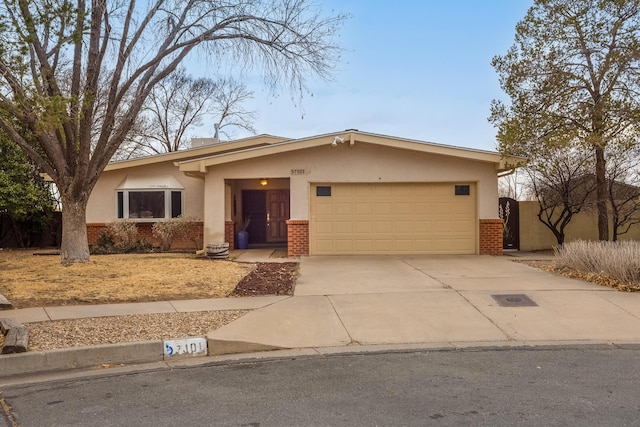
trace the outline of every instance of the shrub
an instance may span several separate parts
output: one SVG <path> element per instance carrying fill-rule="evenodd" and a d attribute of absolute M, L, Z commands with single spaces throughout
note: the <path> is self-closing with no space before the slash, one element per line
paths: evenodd
<path fill-rule="evenodd" d="M 175 238 L 179 236 L 186 239 L 191 240 L 194 244 L 196 251 L 198 248 L 199 238 L 200 232 L 196 232 L 197 219 L 189 217 L 179 217 L 153 223 L 152 231 L 153 235 L 157 237 L 161 240 L 161 246 L 163 250 L 170 250 L 172 244 Z"/>
<path fill-rule="evenodd" d="M 105 254 L 112 253 L 116 252 L 114 236 L 107 230 L 101 233 L 98 237 L 96 241 L 96 245 L 92 249 L 92 253 L 97 254 Z"/>
<path fill-rule="evenodd" d="M 134 246 L 138 240 L 138 228 L 136 223 L 132 221 L 126 220 L 122 220 L 111 223 L 107 229 L 120 241 L 118 242 L 121 246 L 128 247 Z"/>
<path fill-rule="evenodd" d="M 125 220 L 116 222 L 109 225 L 107 229 L 101 233 L 96 241 L 96 245 L 92 249 L 92 253 L 97 254 L 128 253 L 143 253 L 152 251 L 152 245 L 143 239 L 141 240 L 137 239 L 138 235 L 138 228 L 135 222 Z"/>
<path fill-rule="evenodd" d="M 556 263 L 561 267 L 566 267 L 576 270 L 593 273 L 602 273 L 628 284 L 635 284 L 640 283 L 640 242 L 630 241 L 607 242 L 603 241 L 585 241 L 580 240 L 567 243 L 555 250 L 556 254 Z"/>

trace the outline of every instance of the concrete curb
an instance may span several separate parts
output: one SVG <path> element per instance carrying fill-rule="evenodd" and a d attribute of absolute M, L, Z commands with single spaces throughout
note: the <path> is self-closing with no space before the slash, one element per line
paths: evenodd
<path fill-rule="evenodd" d="M 265 344 L 241 341 L 227 340 L 223 340 L 207 338 L 208 346 L 208 356 L 217 356 L 234 354 L 259 352 L 279 350 L 286 350 L 287 348 Z"/>
<path fill-rule="evenodd" d="M 108 367 L 110 372 L 121 369 L 130 370 L 143 369 L 143 365 L 164 362 L 170 367 L 186 366 L 244 361 L 266 360 L 284 358 L 375 353 L 387 352 L 436 351 L 469 351 L 535 349 L 545 349 L 561 347 L 607 348 L 616 347 L 621 348 L 640 349 L 640 341 L 618 342 L 602 341 L 521 341 L 497 342 L 493 341 L 390 344 L 356 345 L 333 347 L 313 347 L 294 349 L 286 349 L 254 343 L 213 341 L 211 344 L 224 346 L 209 352 L 208 356 L 181 356 L 164 360 L 163 341 L 149 341 L 52 350 L 4 355 L 0 357 L 0 379 L 6 380 L 13 377 L 50 374 L 91 369 L 103 367 Z M 224 350 L 236 350 L 232 352 L 221 352 Z"/>
<path fill-rule="evenodd" d="M 68 370 L 95 367 L 106 364 L 138 364 L 163 361 L 163 341 L 146 341 L 140 342 L 61 349 L 37 352 L 32 352 L 4 355 L 0 358 L 0 377 L 38 373 L 42 373 L 61 370 Z"/>

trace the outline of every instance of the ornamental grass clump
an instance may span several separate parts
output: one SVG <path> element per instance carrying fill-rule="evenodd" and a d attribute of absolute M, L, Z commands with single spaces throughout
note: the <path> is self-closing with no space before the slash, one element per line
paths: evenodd
<path fill-rule="evenodd" d="M 640 242 L 632 241 L 609 242 L 605 241 L 587 241 L 579 240 L 567 243 L 555 250 L 557 267 L 564 267 L 587 273 L 605 274 L 628 285 L 640 285 Z"/>

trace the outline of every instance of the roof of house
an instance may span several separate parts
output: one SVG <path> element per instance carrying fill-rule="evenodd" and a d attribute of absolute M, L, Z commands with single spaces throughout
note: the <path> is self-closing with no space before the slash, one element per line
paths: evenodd
<path fill-rule="evenodd" d="M 175 164 L 184 172 L 197 172 L 204 173 L 208 167 L 240 160 L 244 160 L 269 155 L 321 146 L 327 144 L 335 145 L 339 143 L 348 144 L 352 146 L 359 142 L 379 145 L 428 153 L 455 157 L 484 162 L 495 163 L 496 172 L 507 171 L 522 164 L 527 159 L 520 157 L 504 157 L 498 153 L 489 151 L 451 146 L 409 139 L 363 132 L 355 130 L 348 130 L 344 131 L 297 139 L 281 140 L 268 144 L 240 147 L 224 151 L 209 153 L 200 157 L 178 160 Z"/>
<path fill-rule="evenodd" d="M 184 161 L 189 159 L 198 158 L 255 147 L 265 146 L 276 143 L 289 140 L 289 138 L 280 137 L 266 134 L 259 135 L 227 142 L 211 143 L 200 147 L 172 152 L 146 156 L 132 159 L 111 162 L 105 167 L 105 171 L 121 169 L 164 162 L 171 161 L 171 162 Z M 201 138 L 206 141 L 209 138 Z"/>

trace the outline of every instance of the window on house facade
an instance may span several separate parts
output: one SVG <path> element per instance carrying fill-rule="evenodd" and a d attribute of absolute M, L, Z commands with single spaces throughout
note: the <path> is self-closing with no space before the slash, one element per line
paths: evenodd
<path fill-rule="evenodd" d="M 117 189 L 117 218 L 139 220 L 175 218 L 182 215 L 183 206 L 182 199 L 183 193 L 181 185 L 172 177 L 144 178 L 127 176 Z"/>
<path fill-rule="evenodd" d="M 122 190 L 118 192 L 117 199 L 118 203 L 117 210 L 119 219 L 160 219 L 175 218 L 182 215 L 182 191 L 176 190 Z"/>

